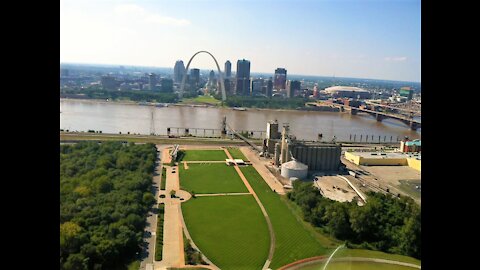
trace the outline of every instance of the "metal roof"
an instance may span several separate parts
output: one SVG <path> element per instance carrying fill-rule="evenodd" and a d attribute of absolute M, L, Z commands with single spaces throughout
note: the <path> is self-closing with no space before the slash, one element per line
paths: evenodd
<path fill-rule="evenodd" d="M 308 170 L 308 166 L 302 163 L 295 160 L 291 160 L 291 161 L 284 163 L 281 165 L 283 169 L 284 168 L 298 170 Z"/>

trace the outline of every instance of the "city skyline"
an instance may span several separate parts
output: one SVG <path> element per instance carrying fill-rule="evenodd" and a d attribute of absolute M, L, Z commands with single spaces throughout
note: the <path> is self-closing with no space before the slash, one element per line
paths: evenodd
<path fill-rule="evenodd" d="M 166 1 L 86 1 L 78 2 L 63 0 L 61 4 L 61 49 L 60 62 L 162 67 L 172 67 L 179 58 L 185 62 L 198 50 L 208 50 L 222 63 L 228 60 L 232 62 L 245 58 L 251 61 L 252 73 L 273 73 L 277 67 L 284 67 L 292 74 L 312 76 L 329 76 L 400 81 L 420 82 L 420 1 L 367 1 L 363 2 L 353 1 L 294 1 L 263 1 L 259 3 L 248 0 L 230 2 L 181 0 L 174 3 Z M 214 62 L 206 56 L 199 55 L 190 66 L 202 69 L 214 69 Z M 245 19 L 237 22 L 238 13 Z M 285 13 L 280 17 L 274 15 Z M 84 15 L 88 9 L 88 16 Z"/>

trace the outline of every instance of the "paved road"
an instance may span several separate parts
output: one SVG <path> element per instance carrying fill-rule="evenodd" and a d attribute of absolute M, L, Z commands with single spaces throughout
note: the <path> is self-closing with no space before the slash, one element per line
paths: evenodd
<path fill-rule="evenodd" d="M 144 238 L 144 244 L 140 256 L 141 260 L 140 269 L 143 270 L 143 269 L 148 270 L 153 265 L 155 249 L 156 235 L 157 219 L 157 215 L 150 210 L 147 215 L 147 224 L 145 229 Z M 163 147 L 157 145 L 157 150 L 160 151 L 157 157 L 152 186 L 152 191 L 157 201 L 158 201 L 159 191 L 161 178 L 162 166 L 160 158 L 162 153 Z"/>
<path fill-rule="evenodd" d="M 179 184 L 178 167 L 166 167 L 167 168 L 166 181 L 166 198 L 159 200 L 164 202 L 165 206 L 164 211 L 164 227 L 162 261 L 158 262 L 155 262 L 155 269 L 165 269 L 168 267 L 181 267 L 185 265 L 184 254 L 184 248 L 182 226 L 181 217 L 180 202 L 179 198 L 172 198 L 169 195 L 171 190 L 175 190 L 178 194 L 180 189 Z M 174 168 L 178 172 L 172 173 L 172 172 Z"/>

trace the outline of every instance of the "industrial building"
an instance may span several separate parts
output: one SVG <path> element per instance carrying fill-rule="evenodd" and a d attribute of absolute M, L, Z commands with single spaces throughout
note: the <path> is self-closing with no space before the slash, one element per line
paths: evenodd
<path fill-rule="evenodd" d="M 413 89 L 410 87 L 401 87 L 399 91 L 399 95 L 402 97 L 406 97 L 407 100 L 411 100 L 413 96 Z"/>
<path fill-rule="evenodd" d="M 291 161 L 285 163 L 281 165 L 281 176 L 282 176 L 288 179 L 293 178 L 303 179 L 307 178 L 308 170 L 308 166 L 302 163 L 295 160 L 291 160 Z"/>
<path fill-rule="evenodd" d="M 357 87 L 339 86 L 332 86 L 334 87 L 329 87 L 324 90 L 324 94 L 325 93 L 335 98 L 349 98 L 366 99 L 370 99 L 371 97 L 371 93 L 363 89 Z"/>
<path fill-rule="evenodd" d="M 382 152 L 345 152 L 345 158 L 351 162 L 357 165 L 374 166 L 408 166 L 416 170 L 421 171 L 421 153 L 411 153 L 389 152 L 384 153 Z"/>
<path fill-rule="evenodd" d="M 324 172 L 329 171 L 331 172 L 340 170 L 341 163 L 340 159 L 341 153 L 341 147 L 334 143 L 304 142 L 296 140 L 289 132 L 289 128 L 288 124 L 284 124 L 281 135 L 278 130 L 278 121 L 276 120 L 267 123 L 266 139 L 264 140 L 263 149 L 265 156 L 269 156 L 273 155 L 274 159 L 274 165 L 277 167 L 281 166 L 282 176 L 286 175 L 290 177 L 306 178 L 304 171 L 309 172 L 323 171 Z"/>
<path fill-rule="evenodd" d="M 408 152 L 421 152 L 421 140 L 416 139 L 418 140 L 409 141 L 407 138 L 406 140 L 402 140 L 400 143 L 400 150 L 405 153 Z"/>

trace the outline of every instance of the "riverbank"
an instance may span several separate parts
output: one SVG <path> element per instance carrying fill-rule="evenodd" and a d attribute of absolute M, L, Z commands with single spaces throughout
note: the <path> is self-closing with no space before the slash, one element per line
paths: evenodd
<path fill-rule="evenodd" d="M 154 103 L 146 103 L 128 100 L 115 100 L 93 99 L 71 98 L 60 98 L 60 101 L 77 101 L 89 103 L 108 104 L 130 105 L 147 106 L 155 106 L 158 104 L 164 104 L 166 108 L 167 106 L 190 107 L 213 108 L 230 109 L 228 110 L 244 111 L 242 110 L 238 110 L 233 107 L 228 107 L 225 105 L 216 105 L 201 103 Z M 337 112 L 340 110 L 321 110 L 309 109 L 306 106 L 305 109 L 283 109 L 261 108 L 254 108 L 245 107 L 245 111 L 262 111 L 285 112 L 297 111 L 306 112 Z"/>

